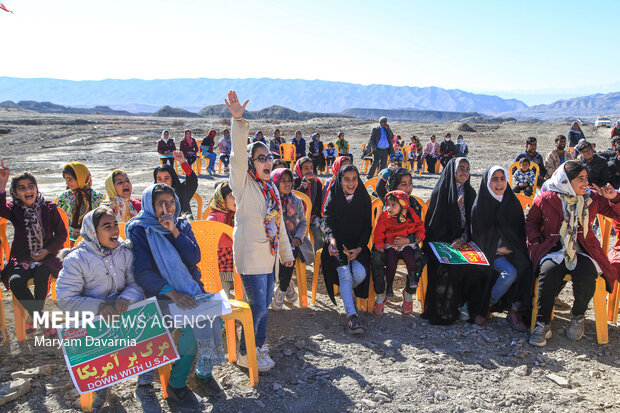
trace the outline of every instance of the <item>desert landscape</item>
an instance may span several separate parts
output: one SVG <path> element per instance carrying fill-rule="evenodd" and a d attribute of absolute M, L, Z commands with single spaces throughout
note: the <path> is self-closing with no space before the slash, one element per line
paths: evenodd
<path fill-rule="evenodd" d="M 567 340 L 564 330 L 569 318 L 569 311 L 556 311 L 551 341 L 542 349 L 528 345 L 528 335 L 512 331 L 501 313 L 481 327 L 462 322 L 447 327 L 430 325 L 419 317 L 421 306 L 414 301 L 414 316 L 401 317 L 399 301 L 388 304 L 383 319 L 361 314 L 366 331 L 362 337 L 351 337 L 346 331 L 344 311 L 340 298 L 336 307 L 329 301 L 320 276 L 317 306 L 301 309 L 295 304 L 279 312 L 271 311 L 267 339 L 276 368 L 261 376 L 257 387 L 251 388 L 247 372 L 231 363 L 215 368 L 214 374 L 228 393 L 225 401 L 204 399 L 205 411 L 222 412 L 362 412 L 366 411 L 493 412 L 539 412 L 620 411 L 620 333 L 617 326 L 609 325 L 609 345 L 597 345 L 592 305 L 587 313 L 586 336 L 579 342 Z M 29 170 L 37 177 L 40 191 L 52 201 L 66 187 L 60 171 L 66 162 L 81 161 L 90 168 L 95 190 L 104 191 L 104 178 L 115 168 L 123 168 L 130 176 L 135 197 L 152 181 L 152 170 L 159 162 L 155 149 L 162 129 L 168 129 L 178 143 L 185 128 L 193 129 L 195 139 L 202 139 L 210 128 L 221 132 L 228 119 L 206 118 L 162 118 L 150 116 L 58 115 L 4 109 L 0 111 L 0 156 L 13 174 Z M 509 166 L 524 149 L 526 137 L 538 137 L 538 151 L 545 156 L 553 147 L 554 137 L 568 132 L 571 122 L 468 122 L 474 132 L 460 132 L 462 121 L 447 123 L 395 122 L 388 120 L 393 131 L 407 141 L 414 134 L 425 144 L 432 133 L 440 140 L 446 132 L 463 134 L 468 145 L 473 187 L 478 188 L 482 174 L 491 165 Z M 10 382 L 12 372 L 51 364 L 52 370 L 33 379 L 30 392 L 0 408 L 0 412 L 59 412 L 79 410 L 79 399 L 66 369 L 61 350 L 36 347 L 32 338 L 18 344 L 15 334 L 11 294 L 2 288 L 2 303 L 6 315 L 8 340 L 0 349 L 0 388 Z M 288 141 L 299 128 L 307 139 L 317 131 L 324 142 L 333 141 L 341 130 L 352 147 L 356 165 L 360 165 L 360 147 L 366 142 L 376 121 L 331 117 L 297 121 L 251 120 L 251 134 L 260 129 L 268 139 L 277 126 Z M 112 388 L 113 398 L 107 412 L 132 412 L 140 409 L 133 398 L 134 378 Z M 414 178 L 414 195 L 427 200 L 439 175 L 424 174 Z M 609 147 L 609 129 L 583 126 L 584 134 L 602 150 Z M 210 198 L 215 184 L 227 177 L 200 175 L 198 193 L 206 203 Z M 571 302 L 570 286 L 560 295 L 564 301 Z M 170 411 L 160 392 L 158 393 L 163 410 Z M 400 290 L 405 282 L 399 277 L 395 288 Z M 45 309 L 57 309 L 50 299 Z M 306 272 L 310 286 L 313 267 Z M 9 241 L 13 232 L 9 224 Z"/>

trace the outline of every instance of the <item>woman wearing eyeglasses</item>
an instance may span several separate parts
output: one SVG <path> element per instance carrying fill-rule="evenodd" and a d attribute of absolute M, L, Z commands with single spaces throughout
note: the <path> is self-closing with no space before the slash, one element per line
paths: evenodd
<path fill-rule="evenodd" d="M 240 103 L 235 92 L 231 91 L 225 101 L 232 116 L 232 143 L 230 183 L 236 203 L 236 214 L 233 235 L 233 258 L 237 272 L 241 274 L 245 295 L 252 311 L 259 372 L 271 370 L 275 364 L 270 357 L 268 348 L 265 344 L 268 312 L 273 296 L 275 277 L 279 270 L 278 259 L 288 267 L 293 266 L 294 260 L 286 229 L 282 223 L 282 210 L 277 187 L 270 179 L 273 159 L 268 147 L 263 142 L 255 142 L 246 147 L 246 139 L 249 129 L 249 123 L 242 117 L 248 102 Z M 242 336 L 237 361 L 238 365 L 248 368 L 248 361 L 244 340 Z"/>

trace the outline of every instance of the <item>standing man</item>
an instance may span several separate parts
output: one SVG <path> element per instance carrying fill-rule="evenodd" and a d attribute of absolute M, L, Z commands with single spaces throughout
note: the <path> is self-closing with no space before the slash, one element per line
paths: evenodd
<path fill-rule="evenodd" d="M 539 188 L 544 182 L 547 174 L 543 159 L 541 155 L 536 151 L 537 147 L 537 139 L 534 137 L 528 137 L 526 141 L 526 148 L 524 152 L 520 154 L 516 157 L 514 162 L 518 162 L 521 158 L 525 157 L 535 164 L 540 169 L 537 183 L 536 184 Z M 510 171 L 511 174 L 514 171 Z"/>
<path fill-rule="evenodd" d="M 440 145 L 440 160 L 441 164 L 445 169 L 446 164 L 453 158 L 456 150 L 456 147 L 453 141 L 451 141 L 451 133 L 446 133 L 444 141 Z"/>
<path fill-rule="evenodd" d="M 381 117 L 379 120 L 380 126 L 373 128 L 370 138 L 367 145 L 373 156 L 373 161 L 367 176 L 368 180 L 373 177 L 377 169 L 382 170 L 386 168 L 388 157 L 394 154 L 394 149 L 391 143 L 393 140 L 394 135 L 389 126 L 386 117 Z"/>
<path fill-rule="evenodd" d="M 545 162 L 546 174 L 546 178 L 549 179 L 556 169 L 562 164 L 566 161 L 571 160 L 575 160 L 573 156 L 569 151 L 565 151 L 566 143 L 567 138 L 563 135 L 558 135 L 555 139 L 555 149 L 550 152 L 547 156 Z"/>
<path fill-rule="evenodd" d="M 588 180 L 589 184 L 595 184 L 600 187 L 605 185 L 610 182 L 610 172 L 606 159 L 595 153 L 590 142 L 583 140 L 576 147 L 577 150 L 586 166 L 586 169 L 588 173 Z"/>

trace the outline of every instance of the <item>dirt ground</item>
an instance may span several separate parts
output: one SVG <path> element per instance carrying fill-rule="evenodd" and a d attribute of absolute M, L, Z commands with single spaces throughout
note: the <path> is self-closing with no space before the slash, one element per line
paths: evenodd
<path fill-rule="evenodd" d="M 401 298 L 388 304 L 384 318 L 377 319 L 368 314 L 360 315 L 367 331 L 360 338 L 352 337 L 346 332 L 344 311 L 340 298 L 336 307 L 329 301 L 320 276 L 317 306 L 301 309 L 296 304 L 278 312 L 270 311 L 267 339 L 276 368 L 262 375 L 256 388 L 250 387 L 247 372 L 233 364 L 222 365 L 213 371 L 224 387 L 228 397 L 220 402 L 203 398 L 205 411 L 222 412 L 357 412 L 368 411 L 541 412 L 620 411 L 620 332 L 616 326 L 609 325 L 609 345 L 597 345 L 592 306 L 587 314 L 586 335 L 581 341 L 572 342 L 564 335 L 570 312 L 558 310 L 552 325 L 553 335 L 547 346 L 541 349 L 529 346 L 527 334 L 511 331 L 503 314 L 497 314 L 481 328 L 461 321 L 449 326 L 431 326 L 419 317 L 422 308 L 416 300 L 413 316 L 403 317 L 399 312 Z M 102 191 L 105 176 L 114 168 L 124 168 L 131 178 L 136 196 L 152 181 L 152 168 L 159 163 L 154 149 L 162 129 L 169 129 L 178 143 L 184 128 L 193 128 L 196 138 L 202 138 L 210 128 L 221 130 L 224 126 L 217 120 L 138 117 L 60 116 L 0 111 L 0 129 L 11 128 L 11 133 L 0 135 L 0 155 L 13 174 L 29 170 L 37 176 L 40 189 L 48 199 L 53 199 L 65 188 L 60 169 L 68 161 L 82 161 L 91 169 L 95 189 Z M 10 373 L 51 363 L 56 368 L 51 374 L 32 379 L 31 392 L 1 407 L 0 412 L 54 412 L 75 411 L 79 399 L 73 389 L 60 349 L 35 347 L 32 337 L 22 343 L 16 342 L 11 295 L 1 289 L 7 324 L 8 343 L 0 347 L 0 388 L 11 381 Z M 547 124 L 511 123 L 471 126 L 477 131 L 463 134 L 469 144 L 473 187 L 478 188 L 484 170 L 494 164 L 508 166 L 523 149 L 527 136 L 538 136 L 538 149 L 543 155 L 552 149 L 554 136 L 568 133 L 569 122 Z M 341 129 L 352 147 L 358 166 L 361 145 L 366 142 L 375 122 L 350 119 L 317 119 L 302 123 L 251 121 L 251 134 L 259 128 L 268 137 L 276 126 L 287 139 L 299 128 L 308 140 L 312 132 L 320 132 L 324 141 L 332 140 Z M 390 122 L 393 131 L 407 138 L 416 133 L 424 144 L 433 132 L 440 139 L 447 132 L 457 135 L 456 124 L 430 124 Z M 133 379 L 113 387 L 108 412 L 132 412 L 140 410 L 132 395 L 135 383 Z M 427 200 L 438 175 L 425 175 L 414 178 L 414 194 Z M 598 129 L 586 126 L 583 131 L 602 149 L 609 147 L 609 129 Z M 200 177 L 199 195 L 208 202 L 215 183 L 226 176 L 204 176 Z M 570 287 L 560 295 L 565 302 L 572 302 Z M 165 411 L 170 411 L 159 391 L 158 396 Z M 396 289 L 403 289 L 403 279 L 398 277 Z M 45 305 L 48 310 L 57 309 L 51 300 Z M 312 266 L 307 274 L 310 287 Z"/>

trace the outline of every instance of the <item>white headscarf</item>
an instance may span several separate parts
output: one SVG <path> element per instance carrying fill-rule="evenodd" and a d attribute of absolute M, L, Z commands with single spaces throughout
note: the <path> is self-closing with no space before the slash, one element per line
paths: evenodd
<path fill-rule="evenodd" d="M 163 130 L 161 134 L 161 139 L 167 144 L 170 139 L 170 134 L 168 130 Z M 168 133 L 168 139 L 165 138 L 165 133 Z"/>
<path fill-rule="evenodd" d="M 501 170 L 504 174 L 504 178 L 505 176 L 507 180 L 507 170 L 502 167 L 498 165 L 495 165 L 489 169 L 487 177 L 487 188 L 489 192 L 497 201 L 501 203 L 503 199 L 503 194 L 501 195 L 497 195 L 492 189 L 490 185 L 491 183 L 491 178 L 496 171 Z"/>

